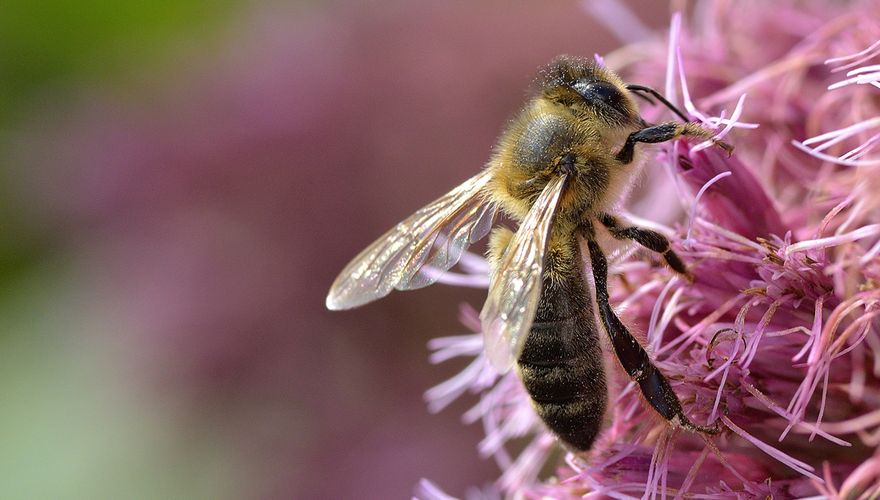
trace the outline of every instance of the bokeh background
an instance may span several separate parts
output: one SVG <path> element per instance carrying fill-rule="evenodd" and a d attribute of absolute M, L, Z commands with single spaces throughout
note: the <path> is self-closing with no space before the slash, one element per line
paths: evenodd
<path fill-rule="evenodd" d="M 430 338 L 464 332 L 455 317 L 459 302 L 481 303 L 482 293 L 437 286 L 415 293 L 398 294 L 353 312 L 333 313 L 324 310 L 324 295 L 341 266 L 388 227 L 473 174 L 484 163 L 501 126 L 521 105 L 537 68 L 557 54 L 606 54 L 622 41 L 585 11 L 595 7 L 616 18 L 605 2 L 406 1 L 356 2 L 193 0 L 122 2 L 103 0 L 6 0 L 0 8 L 0 465 L 0 498 L 406 498 L 420 477 L 429 477 L 455 495 L 496 478 L 497 468 L 476 454 L 481 428 L 461 424 L 465 402 L 431 416 L 421 398 L 424 391 L 462 368 L 458 365 L 430 366 L 425 345 Z M 635 10 L 647 28 L 666 25 L 670 8 L 640 4 Z"/>

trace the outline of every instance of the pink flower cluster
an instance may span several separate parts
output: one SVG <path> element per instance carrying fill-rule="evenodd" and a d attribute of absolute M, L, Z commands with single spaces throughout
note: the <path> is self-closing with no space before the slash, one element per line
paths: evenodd
<path fill-rule="evenodd" d="M 880 258 L 880 70 L 880 1 L 827 3 L 783 1 L 772 4 L 748 1 L 700 3 L 684 29 L 679 16 L 674 16 L 668 45 L 661 40 L 627 47 L 602 59 L 632 81 L 666 84 L 667 97 L 678 99 L 693 117 L 727 135 L 736 150 L 731 158 L 718 149 L 680 141 L 659 150 L 657 168 L 665 164 L 674 179 L 649 199 L 686 202 L 675 227 L 652 225 L 668 234 L 697 279 L 689 285 L 658 264 L 625 252 L 612 261 L 612 302 L 632 330 L 645 333 L 644 342 L 695 423 L 722 425 L 719 436 L 701 436 L 673 429 L 646 406 L 636 388 L 609 357 L 610 404 L 607 426 L 589 454 L 561 456 L 555 438 L 541 426 L 515 373 L 498 376 L 483 357 L 478 316 L 471 306 L 462 306 L 461 321 L 475 333 L 432 341 L 432 363 L 460 356 L 474 358 L 464 372 L 427 392 L 430 409 L 438 411 L 467 391 L 479 395 L 479 401 L 465 416 L 465 422 L 481 422 L 486 431 L 478 451 L 495 459 L 503 472 L 495 486 L 472 496 L 653 498 L 658 497 L 723 498 L 877 498 L 880 494 Z M 486 286 L 486 264 L 478 256 L 467 255 L 460 265 L 464 272 L 445 275 L 440 281 L 469 286 Z M 425 480 L 418 488 L 423 498 L 446 498 L 439 488 Z M 733 111 L 712 116 L 703 111 L 726 107 Z"/>

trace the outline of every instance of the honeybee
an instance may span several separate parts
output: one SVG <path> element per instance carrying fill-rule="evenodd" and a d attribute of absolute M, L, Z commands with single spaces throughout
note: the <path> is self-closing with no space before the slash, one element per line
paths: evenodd
<path fill-rule="evenodd" d="M 600 226 L 618 240 L 632 240 L 661 255 L 669 267 L 686 278 L 691 276 L 662 233 L 630 225 L 612 212 L 637 171 L 641 159 L 636 144 L 665 142 L 684 136 L 711 140 L 712 132 L 689 120 L 653 88 L 625 84 L 613 71 L 587 60 L 562 55 L 543 70 L 534 96 L 501 135 L 487 166 L 479 173 L 398 224 L 353 259 L 336 278 L 325 301 L 329 310 L 354 308 L 387 295 L 392 289 L 407 290 L 428 286 L 438 274 L 421 272 L 428 266 L 445 271 L 454 266 L 467 246 L 488 235 L 499 210 L 520 224 L 516 233 L 500 227 L 491 232 L 488 255 L 491 270 L 489 294 L 480 315 L 487 357 L 502 374 L 516 362 L 523 383 L 544 423 L 566 445 L 576 451 L 588 450 L 599 432 L 606 407 L 607 391 L 597 317 L 605 332 L 624 371 L 637 383 L 649 405 L 672 425 L 703 433 L 717 433 L 717 427 L 695 425 L 685 414 L 673 389 L 609 304 L 607 260 L 596 238 Z M 650 100 L 649 94 L 677 113 L 684 122 L 647 123 L 639 114 L 635 95 Z M 583 245 L 592 268 L 596 313 L 582 264 Z M 730 146 L 719 141 L 715 143 L 729 152 Z"/>

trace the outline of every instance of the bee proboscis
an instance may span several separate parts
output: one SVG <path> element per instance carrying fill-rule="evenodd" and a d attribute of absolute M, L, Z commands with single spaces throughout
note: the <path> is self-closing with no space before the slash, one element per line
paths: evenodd
<path fill-rule="evenodd" d="M 599 227 L 617 240 L 631 240 L 661 255 L 672 271 L 691 277 L 663 234 L 628 224 L 613 211 L 639 168 L 638 143 L 658 143 L 686 136 L 710 140 L 712 132 L 688 120 L 685 115 L 652 88 L 625 84 L 614 72 L 591 61 L 562 56 L 545 68 L 536 94 L 502 134 L 487 166 L 479 173 L 397 225 L 353 259 L 334 282 L 325 302 L 331 310 L 352 308 L 387 295 L 392 289 L 407 290 L 430 285 L 438 275 L 422 272 L 428 266 L 444 271 L 455 265 L 466 247 L 489 234 L 498 209 L 520 223 L 516 233 L 500 227 L 491 232 L 488 256 L 492 271 L 489 293 L 481 314 L 486 353 L 494 366 L 504 373 L 516 361 L 520 376 L 543 422 L 567 445 L 576 450 L 589 450 L 600 429 L 608 398 L 598 323 L 602 325 L 625 372 L 637 383 L 648 404 L 671 424 L 693 431 L 716 433 L 718 428 L 691 423 L 669 383 L 609 305 L 607 258 L 597 240 Z M 648 98 L 650 93 L 685 121 L 648 124 L 639 114 L 635 96 Z M 585 280 L 581 248 L 585 245 L 593 275 L 592 289 Z"/>

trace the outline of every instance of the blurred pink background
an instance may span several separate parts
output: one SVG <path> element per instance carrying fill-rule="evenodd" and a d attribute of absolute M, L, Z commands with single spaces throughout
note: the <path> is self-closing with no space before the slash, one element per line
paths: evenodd
<path fill-rule="evenodd" d="M 144 52 L 140 33 L 121 30 L 115 39 L 78 52 L 85 69 L 42 80 L 39 74 L 0 132 L 5 180 L 3 209 L 10 222 L 3 238 L 5 292 L 0 299 L 2 390 L 8 407 L 0 421 L 0 468 L 11 475 L 0 486 L 0 496 L 72 498 L 407 498 L 420 477 L 428 477 L 454 495 L 497 478 L 496 466 L 476 455 L 481 428 L 459 422 L 466 403 L 430 416 L 421 397 L 425 390 L 456 372 L 461 365 L 430 366 L 425 343 L 431 338 L 465 332 L 456 319 L 458 302 L 481 304 L 483 293 L 440 286 L 392 296 L 353 312 L 329 313 L 323 299 L 333 278 L 350 258 L 399 220 L 478 171 L 504 123 L 522 105 L 537 68 L 556 55 L 606 53 L 622 43 L 574 2 L 509 3 L 495 0 L 453 4 L 445 2 L 227 3 L 204 25 L 198 8 L 180 15 L 184 21 L 150 35 L 164 41 Z M 650 27 L 666 25 L 666 6 L 637 12 Z"/>

